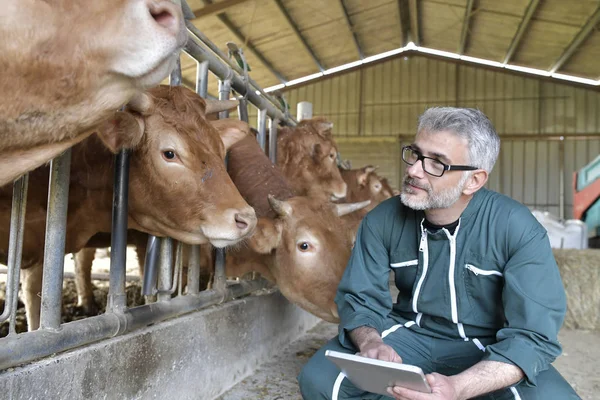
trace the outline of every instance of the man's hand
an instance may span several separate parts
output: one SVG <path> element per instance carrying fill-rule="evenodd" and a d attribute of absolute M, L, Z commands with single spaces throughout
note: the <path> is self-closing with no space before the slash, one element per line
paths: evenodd
<path fill-rule="evenodd" d="M 388 388 L 388 393 L 396 399 L 399 400 L 461 400 L 465 398 L 460 396 L 456 389 L 452 378 L 436 373 L 426 374 L 426 378 L 431 388 L 432 392 L 430 393 L 425 393 L 412 390 L 398 386 Z"/>
<path fill-rule="evenodd" d="M 378 332 L 373 328 L 364 326 L 352 330 L 349 335 L 354 344 L 359 350 L 359 355 L 369 358 L 401 363 L 402 359 L 392 347 L 384 343 Z"/>

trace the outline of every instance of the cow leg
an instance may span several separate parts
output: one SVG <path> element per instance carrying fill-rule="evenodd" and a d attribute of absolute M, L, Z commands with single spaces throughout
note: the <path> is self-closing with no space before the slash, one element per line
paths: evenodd
<path fill-rule="evenodd" d="M 93 261 L 95 256 L 96 248 L 84 248 L 74 254 L 74 259 L 76 279 L 75 280 L 78 298 L 77 306 L 81 307 L 86 315 L 98 315 L 98 308 L 95 301 L 92 286 L 91 274 Z"/>
<path fill-rule="evenodd" d="M 21 274 L 22 288 L 27 320 L 28 331 L 38 330 L 40 323 L 41 299 L 43 267 L 41 263 L 32 265 L 28 268 L 22 270 Z"/>

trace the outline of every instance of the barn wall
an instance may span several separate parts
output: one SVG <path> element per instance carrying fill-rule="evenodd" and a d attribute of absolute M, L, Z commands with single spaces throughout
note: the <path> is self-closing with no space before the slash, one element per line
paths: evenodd
<path fill-rule="evenodd" d="M 448 106 L 477 107 L 489 116 L 500 135 L 504 136 L 500 158 L 490 178 L 489 187 L 508 195 L 529 206 L 569 218 L 572 216 L 572 174 L 600 154 L 600 92 L 516 75 L 417 56 L 398 58 L 328 79 L 287 90 L 285 94 L 294 115 L 298 101 L 312 101 L 314 114 L 328 117 L 335 125 L 335 134 L 339 141 L 342 158 L 351 160 L 353 168 L 368 164 L 378 164 L 381 170 L 389 173 L 388 177 L 398 186 L 403 172 L 403 165 L 399 158 L 399 143 L 390 145 L 391 136 L 415 135 L 418 115 L 431 106 Z M 549 141 L 546 135 L 565 135 L 565 141 Z M 598 135 L 597 139 L 574 140 L 576 135 Z M 561 200 L 560 184 L 561 165 L 564 189 Z M 539 138 L 518 138 L 523 135 L 539 135 Z"/>

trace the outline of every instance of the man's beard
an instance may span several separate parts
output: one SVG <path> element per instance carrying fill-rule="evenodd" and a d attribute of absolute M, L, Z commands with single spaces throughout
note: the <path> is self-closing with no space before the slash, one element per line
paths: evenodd
<path fill-rule="evenodd" d="M 453 205 L 460 197 L 465 184 L 470 175 L 467 173 L 463 173 L 459 182 L 455 187 L 452 187 L 439 192 L 434 192 L 430 185 L 424 187 L 416 183 L 414 179 L 407 176 L 404 178 L 401 196 L 400 195 L 402 203 L 408 207 L 415 210 L 422 210 L 447 208 Z M 416 190 L 407 185 L 415 186 L 427 191 L 428 196 L 424 199 L 420 199 L 413 196 L 411 194 L 416 193 Z"/>

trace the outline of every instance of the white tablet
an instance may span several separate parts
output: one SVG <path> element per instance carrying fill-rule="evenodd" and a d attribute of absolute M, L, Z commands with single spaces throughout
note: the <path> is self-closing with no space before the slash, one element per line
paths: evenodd
<path fill-rule="evenodd" d="M 416 366 L 368 358 L 356 355 L 348 354 L 335 351 L 327 350 L 324 355 L 337 365 L 351 382 L 357 387 L 366 391 L 388 396 L 387 387 L 399 386 L 426 393 L 431 393 L 430 387 L 421 368 Z"/>

